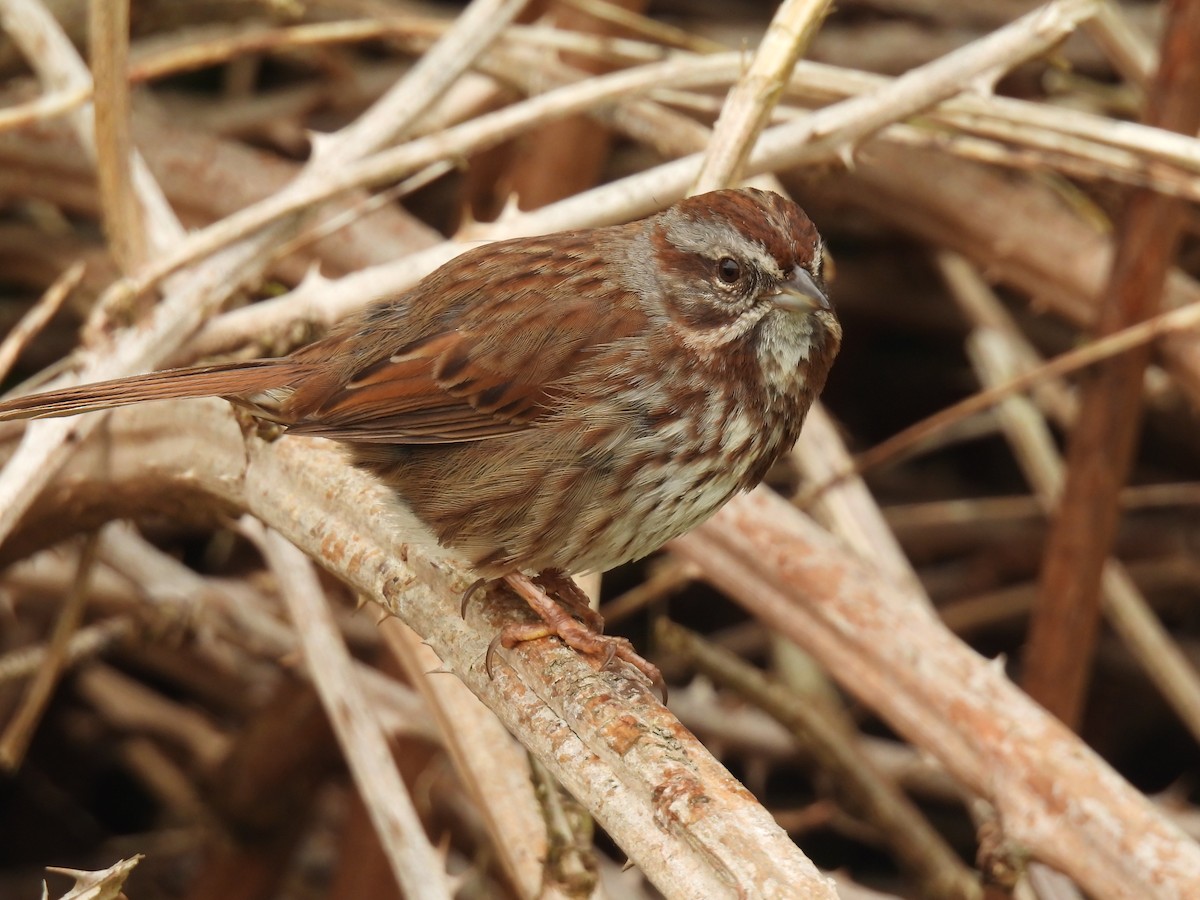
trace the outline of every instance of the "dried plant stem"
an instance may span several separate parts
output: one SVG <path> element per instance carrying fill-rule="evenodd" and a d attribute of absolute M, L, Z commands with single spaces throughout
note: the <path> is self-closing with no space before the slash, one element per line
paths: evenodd
<path fill-rule="evenodd" d="M 1023 372 L 1003 383 L 987 389 L 945 408 L 856 456 L 853 472 L 859 474 L 892 461 L 937 433 L 969 416 L 989 410 L 1010 396 L 1030 390 L 1044 381 L 1074 372 L 1137 347 L 1146 345 L 1173 332 L 1190 329 L 1200 324 L 1200 301 L 1160 314 L 1051 359 L 1037 368 Z M 818 493 L 834 480 L 813 489 L 812 494 Z"/>
<path fill-rule="evenodd" d="M 469 176 L 464 198 L 473 214 L 483 213 L 487 219 L 502 201 L 532 209 L 592 186 L 602 179 L 614 148 L 609 128 L 595 117 L 578 114 L 540 124 L 508 149 L 498 148 L 493 157 L 497 170 L 492 178 L 479 177 L 487 171 L 486 163 Z M 619 36 L 621 29 L 609 22 L 598 19 L 561 2 L 553 2 L 541 22 L 553 26 L 556 36 L 573 35 L 592 38 L 601 49 L 609 40 L 627 46 L 627 39 Z M 629 60 L 619 58 L 619 53 L 603 52 L 596 54 L 533 52 L 526 48 L 516 54 L 507 52 L 503 43 L 482 62 L 481 71 L 496 77 L 491 61 L 502 56 L 524 56 L 531 64 L 538 54 L 548 69 L 559 61 L 584 74 L 599 75 L 627 65 Z M 615 5 L 634 10 L 643 10 L 648 0 L 614 0 Z M 668 52 L 661 46 L 646 43 L 645 48 L 654 60 L 664 59 Z M 542 65 L 529 65 L 529 72 L 545 71 Z M 538 93 L 554 84 L 549 77 Z M 511 83 L 500 77 L 496 82 L 511 88 Z M 489 187 L 482 181 L 494 181 Z"/>
<path fill-rule="evenodd" d="M 135 633 L 137 626 L 132 617 L 120 616 L 77 630 L 70 638 L 63 654 L 64 666 L 70 666 L 80 661 L 103 653 L 115 644 L 119 644 Z M 0 683 L 26 677 L 36 672 L 45 665 L 51 652 L 49 646 L 30 646 L 13 651 L 0 657 Z"/>
<path fill-rule="evenodd" d="M 524 7 L 528 0 L 472 0 L 450 29 L 418 62 L 414 68 L 375 105 L 372 116 L 364 116 L 338 133 L 337 142 L 315 141 L 313 168 L 329 173 L 380 148 L 384 143 L 403 137 L 420 117 L 499 35 Z"/>
<path fill-rule="evenodd" d="M 680 591 L 695 580 L 696 572 L 690 564 L 669 557 L 653 567 L 644 581 L 604 604 L 601 613 L 607 625 L 613 625 L 654 603 L 663 600 Z"/>
<path fill-rule="evenodd" d="M 1156 64 L 1156 52 L 1153 46 L 1142 37 L 1116 2 L 1106 2 L 1099 7 L 1095 17 L 1085 26 L 1091 37 L 1102 47 L 1126 80 L 1142 88 L 1146 88 L 1151 80 Z"/>
<path fill-rule="evenodd" d="M 811 499 L 812 513 L 859 554 L 917 595 L 926 596 L 920 580 L 865 482 L 859 477 L 836 478 L 853 466 L 853 460 L 832 419 L 819 402 L 810 409 L 802 434 L 792 453 L 808 484 L 827 486 Z M 802 489 L 800 503 L 811 496 Z"/>
<path fill-rule="evenodd" d="M 135 272 L 148 257 L 147 237 L 142 221 L 142 212 L 133 186 L 134 148 L 131 133 L 129 85 L 127 75 L 129 43 L 129 0 L 93 0 L 89 4 L 89 42 L 93 71 L 97 177 L 105 228 L 112 254 L 121 270 L 127 273 Z"/>
<path fill-rule="evenodd" d="M 1037 104 L 1000 97 L 963 95 L 945 101 L 915 124 L 891 124 L 878 135 L 881 140 L 901 145 L 932 148 L 958 157 L 1013 168 L 1039 171 L 1052 170 L 1091 181 L 1110 180 L 1135 186 L 1150 187 L 1164 194 L 1200 200 L 1200 187 L 1195 176 L 1200 170 L 1200 140 L 1130 122 L 1117 122 L 1074 110 L 1047 110 Z M 663 104 L 708 114 L 720 110 L 718 99 L 705 95 L 660 87 L 651 95 Z M 886 78 L 855 73 L 840 78 L 829 89 L 840 96 L 864 93 L 871 82 L 886 83 Z M 810 111 L 781 104 L 771 120 L 776 123 L 794 121 Z M 808 63 L 796 70 L 806 88 L 815 64 Z"/>
<path fill-rule="evenodd" d="M 135 84 L 236 60 L 239 56 L 295 48 L 316 47 L 386 38 L 400 40 L 417 51 L 426 50 L 454 24 L 444 19 L 406 18 L 369 18 L 332 22 L 317 22 L 287 27 L 275 27 L 249 22 L 233 30 L 221 26 L 214 35 L 189 33 L 185 44 L 148 49 L 144 43 L 141 51 L 135 55 L 130 77 Z M 556 50 L 600 60 L 628 63 L 636 63 L 662 60 L 668 53 L 659 43 L 593 35 L 541 25 L 505 24 L 499 36 L 500 42 L 506 46 Z M 505 18 L 509 18 L 510 6 L 500 8 Z M 718 45 L 716 51 L 728 50 Z"/>
<path fill-rule="evenodd" d="M 594 825 L 581 806 L 566 792 L 549 771 L 534 755 L 529 760 L 529 768 L 548 837 L 549 855 L 546 868 L 546 881 L 565 887 L 570 894 L 579 896 L 593 893 L 598 886 L 598 871 L 602 863 L 593 840 Z"/>
<path fill-rule="evenodd" d="M 90 94 L 93 88 L 89 71 L 54 18 L 39 0 L 3 0 L 0 4 L 0 24 L 19 47 L 41 82 L 52 91 L 69 93 L 84 92 Z M 142 159 L 138 156 L 132 161 L 134 186 L 145 213 L 146 239 L 154 250 L 160 252 L 183 237 L 183 230 Z M 97 153 L 93 106 L 86 104 L 71 113 L 71 122 L 85 151 L 94 157 Z"/>
<path fill-rule="evenodd" d="M 67 113 L 80 107 L 91 98 L 92 89 L 90 84 L 76 86 L 70 89 L 59 90 L 28 102 L 0 109 L 0 132 L 25 128 L 36 122 L 42 122 Z"/>
<path fill-rule="evenodd" d="M 236 583 L 216 584 L 146 541 L 135 529 L 124 523 L 111 523 L 100 530 L 98 559 L 136 587 L 147 605 L 138 606 L 143 618 L 150 612 L 145 628 L 148 632 L 161 631 L 195 620 L 197 631 L 215 631 L 228 640 L 250 644 L 275 657 L 292 656 L 299 651 L 296 633 L 274 615 L 265 595 Z M 391 733 L 415 736 L 432 742 L 438 739 L 419 697 L 410 689 L 381 674 L 376 668 L 356 660 L 352 662 L 363 691 L 371 696 L 374 707 L 388 718 L 384 725 Z M 307 668 L 299 671 L 308 677 Z"/>
<path fill-rule="evenodd" d="M 128 732 L 141 732 L 140 740 L 149 743 L 151 736 L 170 740 L 200 766 L 210 770 L 226 757 L 230 746 L 230 736 L 202 712 L 175 701 L 128 675 L 101 662 L 85 667 L 76 678 L 79 695 L 110 721 Z M 193 795 L 195 786 L 187 785 L 187 779 L 178 775 L 178 762 L 167 762 L 173 783 L 181 785 L 180 789 L 169 788 L 167 794 Z M 187 802 L 192 808 L 201 805 Z"/>
<path fill-rule="evenodd" d="M 240 522 L 240 530 L 257 545 L 270 564 L 301 641 L 311 675 L 395 877 L 406 896 L 426 900 L 448 900 L 454 894 L 441 855 L 429 841 L 396 766 L 385 737 L 371 707 L 359 689 L 348 650 L 343 643 L 309 559 L 277 533 L 266 529 L 247 517 Z"/>
<path fill-rule="evenodd" d="M 677 47 L 699 53 L 716 53 L 727 49 L 723 44 L 696 35 L 691 32 L 630 11 L 605 0 L 560 0 L 563 4 L 580 10 L 602 21 L 610 22 L 642 36 L 653 43 Z"/>
<path fill-rule="evenodd" d="M 322 303 L 316 304 L 312 293 L 303 291 L 227 315 L 201 335 L 197 346 L 208 352 L 236 344 L 239 335 L 277 330 L 300 315 L 327 321 L 361 307 L 373 298 L 400 291 L 478 240 L 493 240 L 617 222 L 644 215 L 681 196 L 702 165 L 703 153 L 694 154 L 529 212 L 510 215 L 491 225 L 477 225 L 450 242 L 321 288 Z M 753 174 L 837 158 L 878 128 L 908 117 L 974 84 L 1046 51 L 1094 11 L 1095 1 L 1066 0 L 1047 6 L 974 43 L 865 94 L 815 112 L 803 120 L 772 128 L 763 134 L 751 156 L 748 171 Z M 589 79 L 564 96 L 556 92 L 473 121 L 440 136 L 453 144 L 423 144 L 424 138 L 376 155 L 359 166 L 335 174 L 301 198 L 277 197 L 255 205 L 194 236 L 135 286 L 141 291 L 164 273 L 284 214 L 353 187 L 399 177 L 445 153 L 463 153 L 509 136 L 502 128 L 522 129 L 532 104 L 540 102 L 562 114 L 576 112 L 614 93 L 636 91 L 648 76 L 663 84 L 671 79 L 720 82 L 726 66 L 738 64 L 736 54 L 731 59 L 687 60 Z"/>
<path fill-rule="evenodd" d="M 1077 139 L 1081 146 L 1096 145 L 1120 149 L 1174 164 L 1192 174 L 1200 170 L 1200 142 L 1193 136 L 1175 133 L 1144 124 L 1114 120 L 1079 110 L 986 94 L 964 92 L 945 100 L 929 111 L 927 121 L 959 131 L 993 137 L 1020 146 L 1043 147 L 1072 146 L 1055 142 L 1064 139 Z M 815 98 L 839 99 L 879 89 L 895 80 L 876 74 L 845 69 L 809 61 L 801 61 L 793 77 L 792 91 Z M 784 105 L 779 115 L 792 116 L 800 113 Z"/>
<path fill-rule="evenodd" d="M 829 10 L 830 0 L 785 0 L 779 6 L 748 68 L 728 96 L 717 122 L 703 163 L 690 192 L 696 194 L 736 185 L 741 177 L 748 155 L 785 88 L 792 70 Z"/>
<path fill-rule="evenodd" d="M 1068 724 L 1076 725 L 1081 717 L 1099 623 L 1101 578 L 1118 522 L 1117 496 L 1131 466 L 1141 416 L 1142 378 L 1151 350 L 1144 346 L 1101 363 L 1083 387 L 1080 412 L 1068 449 L 1067 476 L 1060 505 L 1045 552 L 1038 603 L 1034 611 L 1026 653 L 1024 683 L 1032 695 Z M 1102 305 L 1097 330 L 1103 336 L 1154 316 L 1177 246 L 1186 211 L 1181 201 L 1137 189 L 1130 197 L 1125 210 L 1106 299 Z M 1180 0 L 1172 4 L 1159 71 L 1149 99 L 1148 123 L 1192 135 L 1200 128 L 1200 0 Z"/>

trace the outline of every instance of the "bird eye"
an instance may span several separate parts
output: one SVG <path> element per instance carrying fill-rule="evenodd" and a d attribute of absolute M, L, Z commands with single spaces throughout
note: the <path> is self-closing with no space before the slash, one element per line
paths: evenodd
<path fill-rule="evenodd" d="M 730 257 L 722 257 L 718 263 L 718 276 L 723 283 L 732 285 L 740 279 L 742 272 L 742 266 L 738 261 Z"/>

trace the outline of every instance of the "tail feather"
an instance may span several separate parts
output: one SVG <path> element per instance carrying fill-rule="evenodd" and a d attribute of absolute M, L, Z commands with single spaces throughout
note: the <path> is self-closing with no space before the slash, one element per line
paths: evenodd
<path fill-rule="evenodd" d="M 297 374 L 295 362 L 282 358 L 227 363 L 165 370 L 72 387 L 11 399 L 0 404 L 0 422 L 21 419 L 62 417 L 154 400 L 197 398 L 210 396 L 245 397 L 261 392 L 282 389 L 293 383 Z"/>

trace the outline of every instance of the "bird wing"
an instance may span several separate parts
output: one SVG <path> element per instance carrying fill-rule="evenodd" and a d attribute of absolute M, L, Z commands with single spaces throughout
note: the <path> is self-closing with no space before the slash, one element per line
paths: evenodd
<path fill-rule="evenodd" d="M 493 293 L 489 303 L 452 318 L 443 326 L 396 348 L 389 356 L 369 360 L 340 381 L 315 408 L 306 409 L 289 428 L 290 432 L 361 443 L 433 444 L 483 440 L 516 433 L 532 425 L 551 408 L 556 394 L 565 393 L 564 383 L 590 358 L 638 327 L 630 316 L 598 315 L 595 300 L 539 296 L 523 290 L 515 303 L 505 303 Z"/>

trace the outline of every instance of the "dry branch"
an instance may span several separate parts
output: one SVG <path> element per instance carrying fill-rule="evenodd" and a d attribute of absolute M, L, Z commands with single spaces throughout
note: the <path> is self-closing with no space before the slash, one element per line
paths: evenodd
<path fill-rule="evenodd" d="M 958 641 L 932 615 L 925 604 L 840 547 L 836 541 L 780 499 L 760 490 L 730 503 L 708 523 L 672 544 L 709 578 L 763 620 L 807 649 L 850 691 L 883 715 L 897 731 L 935 755 L 958 780 L 994 804 L 1007 838 L 1068 875 L 1097 896 L 1119 898 L 1186 898 L 1200 892 L 1200 850 L 1066 729 L 1012 685 L 999 668 Z"/>
<path fill-rule="evenodd" d="M 214 401 L 122 410 L 111 416 L 110 437 L 77 454 L 8 549 L 48 540 L 65 522 L 55 511 L 56 498 L 103 498 L 92 515 L 128 517 L 156 497 L 191 495 L 193 504 L 244 509 L 281 533 L 356 590 L 378 600 L 425 638 L 442 660 L 591 812 L 653 882 L 675 896 L 725 896 L 734 884 L 751 896 L 771 896 L 775 884 L 787 884 L 814 897 L 834 896 L 826 882 L 762 808 L 653 697 L 636 676 L 614 672 L 600 673 L 570 651 L 541 642 L 505 652 L 492 680 L 484 673 L 483 658 L 496 628 L 519 613 L 515 598 L 490 593 L 487 602 L 474 603 L 465 622 L 458 615 L 458 601 L 473 577 L 415 548 L 398 545 L 383 488 L 345 464 L 324 442 L 288 438 L 269 444 L 244 439 L 224 403 Z"/>

